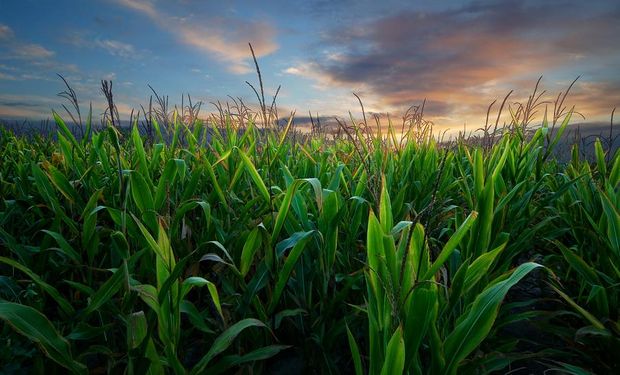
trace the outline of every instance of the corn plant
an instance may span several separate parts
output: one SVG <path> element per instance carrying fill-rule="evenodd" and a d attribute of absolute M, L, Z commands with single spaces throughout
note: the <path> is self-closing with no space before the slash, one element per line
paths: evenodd
<path fill-rule="evenodd" d="M 455 374 L 464 359 L 476 349 L 490 331 L 502 301 L 509 289 L 532 270 L 541 266 L 535 263 L 527 263 L 489 283 L 481 293 L 470 292 L 488 271 L 498 253 L 503 247 L 491 252 L 484 252 L 470 263 L 463 263 L 450 282 L 442 271 L 446 262 L 452 257 L 457 248 L 463 246 L 465 234 L 472 230 L 476 221 L 480 219 L 477 212 L 473 212 L 460 225 L 434 259 L 428 247 L 423 227 L 420 223 L 400 222 L 394 227 L 390 198 L 384 186 L 382 192 L 378 218 L 372 211 L 369 216 L 367 246 L 368 269 L 366 273 L 367 287 L 367 309 L 369 329 L 369 359 L 368 368 L 370 373 L 424 373 L 429 371 Z M 460 302 L 468 303 L 456 317 L 451 313 L 449 307 Z M 431 348 L 430 359 L 421 353 L 423 342 Z M 359 353 L 355 341 L 351 338 L 352 353 Z M 442 292 L 448 282 L 452 284 L 448 295 Z M 359 373 L 361 360 L 358 354 L 356 361 Z M 451 329 L 445 329 L 448 324 Z"/>
<path fill-rule="evenodd" d="M 350 124 L 341 123 L 342 137 L 302 136 L 295 133 L 292 116 L 281 129 L 257 125 L 251 115 L 225 112 L 205 122 L 162 109 L 160 118 L 151 118 L 152 133 L 142 134 L 136 121 L 126 130 L 115 122 L 97 131 L 91 126 L 92 114 L 87 116 L 84 136 L 78 139 L 59 115 L 53 114 L 58 131 L 54 139 L 40 136 L 25 138 L 0 129 L 0 338 L 2 371 L 61 373 L 186 373 L 273 372 L 287 366 L 303 371 L 335 374 L 351 368 L 357 373 L 482 373 L 505 371 L 530 359 L 571 372 L 594 370 L 613 372 L 617 366 L 603 348 L 618 346 L 618 221 L 620 157 L 607 154 L 595 143 L 595 160 L 583 160 L 576 148 L 568 165 L 554 160 L 553 150 L 569 123 L 569 113 L 552 137 L 546 120 L 532 135 L 518 126 L 481 147 L 464 139 L 452 144 L 439 143 L 419 118 L 400 136 L 391 121 L 387 129 L 350 119 Z M 506 326 L 534 326 L 546 335 L 555 337 L 562 343 L 535 353 L 522 348 L 533 341 L 507 333 Z M 541 297 L 516 300 L 510 295 L 526 280 L 550 284 Z M 545 312 L 544 304 L 550 301 L 559 309 Z"/>

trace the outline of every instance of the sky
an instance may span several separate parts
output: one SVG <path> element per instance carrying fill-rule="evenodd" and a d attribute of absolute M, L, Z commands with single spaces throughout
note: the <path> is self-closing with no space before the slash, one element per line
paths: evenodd
<path fill-rule="evenodd" d="M 238 98 L 255 107 L 256 99 L 246 80 L 256 85 L 257 79 L 248 44 L 254 45 L 269 102 L 279 84 L 278 105 L 281 113 L 295 110 L 298 116 L 307 116 L 308 111 L 323 116 L 361 116 L 355 92 L 362 98 L 366 111 L 397 116 L 409 107 L 426 101 L 425 116 L 441 128 L 477 128 L 484 123 L 488 105 L 514 90 L 509 103 L 525 100 L 541 75 L 541 87 L 548 92 L 542 99 L 551 100 L 579 76 L 568 100 L 590 122 L 608 122 L 613 108 L 620 105 L 620 0 L 501 1 L 415 0 L 411 1 L 323 0 L 255 1 L 141 0 L 0 0 L 0 118 L 37 120 L 50 117 L 52 109 L 60 112 L 65 101 L 57 94 L 65 89 L 57 74 L 63 75 L 75 90 L 84 108 L 92 101 L 95 115 L 101 115 L 106 101 L 100 91 L 100 80 L 112 80 L 115 100 L 122 118 L 149 101 L 150 85 L 160 94 L 168 95 L 171 103 L 180 103 L 182 94 L 190 94 L 193 101 L 204 101 L 203 112 L 216 111 L 211 103 Z"/>

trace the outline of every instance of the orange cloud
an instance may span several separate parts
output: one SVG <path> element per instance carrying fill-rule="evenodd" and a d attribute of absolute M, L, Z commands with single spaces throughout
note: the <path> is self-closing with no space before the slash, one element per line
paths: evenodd
<path fill-rule="evenodd" d="M 215 17 L 207 21 L 193 22 L 187 19 L 180 19 L 160 11 L 153 2 L 142 0 L 117 0 L 120 4 L 143 14 L 174 35 L 183 43 L 209 55 L 222 63 L 226 64 L 229 71 L 235 74 L 244 74 L 252 71 L 249 57 L 250 53 L 247 42 L 251 42 L 255 52 L 258 57 L 267 55 L 277 50 L 279 45 L 275 42 L 276 29 L 267 22 L 255 21 L 250 21 L 232 18 Z"/>
<path fill-rule="evenodd" d="M 350 91 L 362 88 L 364 99 L 393 114 L 426 99 L 426 114 L 435 118 L 439 125 L 462 128 L 463 123 L 474 129 L 484 124 L 488 104 L 497 99 L 500 103 L 506 93 L 515 89 L 510 102 L 526 100 L 539 75 L 550 76 L 542 83 L 551 93 L 543 98 L 551 100 L 578 75 L 585 75 L 569 97 L 590 120 L 597 120 L 619 103 L 620 81 L 611 67 L 620 65 L 620 50 L 609 46 L 617 46 L 617 37 L 620 33 L 620 7 L 600 12 L 594 8 L 577 11 L 571 7 L 559 9 L 551 4 L 510 1 L 506 3 L 478 2 L 433 13 L 406 11 L 375 18 L 350 28 L 340 27 L 325 33 L 320 49 L 326 53 L 317 52 L 318 58 L 286 69 L 285 73 L 306 77 L 316 82 L 318 86 L 346 88 Z M 560 76 L 564 82 L 557 82 Z"/>

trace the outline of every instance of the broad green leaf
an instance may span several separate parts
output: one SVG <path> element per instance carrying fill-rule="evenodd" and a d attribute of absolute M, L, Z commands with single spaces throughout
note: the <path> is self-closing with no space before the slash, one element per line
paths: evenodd
<path fill-rule="evenodd" d="M 212 359 L 229 347 L 237 336 L 244 330 L 250 327 L 266 327 L 265 324 L 258 320 L 249 318 L 240 321 L 231 326 L 216 338 L 209 350 L 192 370 L 190 374 L 203 374 Z"/>
<path fill-rule="evenodd" d="M 130 174 L 130 183 L 132 196 L 135 203 L 139 210 L 143 213 L 150 212 L 154 211 L 153 195 L 150 187 L 140 172 L 136 171 L 132 171 Z"/>
<path fill-rule="evenodd" d="M 274 326 L 276 330 L 280 327 L 281 323 L 284 318 L 295 316 L 307 314 L 307 311 L 303 309 L 299 308 L 295 309 L 289 309 L 278 312 L 275 316 L 274 322 Z"/>
<path fill-rule="evenodd" d="M 165 259 L 166 257 L 163 251 L 148 230 L 139 220 L 139 219 L 132 214 L 133 218 L 148 244 L 150 249 L 160 258 Z"/>
<path fill-rule="evenodd" d="M 270 202 L 270 195 L 268 190 L 263 180 L 258 172 L 256 168 L 248 156 L 243 151 L 239 149 L 238 152 L 241 158 L 246 169 L 257 188 L 262 197 L 266 202 Z"/>
<path fill-rule="evenodd" d="M 147 334 L 147 321 L 145 315 L 143 311 L 138 311 L 140 312 L 133 313 L 128 316 L 127 331 L 127 344 L 129 349 L 134 349 L 138 347 L 146 336 Z"/>
<path fill-rule="evenodd" d="M 46 163 L 45 162 L 45 166 L 48 172 L 49 179 L 56 188 L 71 204 L 82 203 L 80 198 L 78 194 L 75 189 L 64 174 L 50 164 Z"/>
<path fill-rule="evenodd" d="M 40 277 L 27 267 L 11 259 L 4 257 L 0 257 L 0 263 L 4 263 L 25 273 L 35 283 L 48 294 L 56 301 L 63 312 L 70 316 L 74 316 L 75 311 L 71 304 L 60 294 L 56 288 L 42 280 Z"/>
<path fill-rule="evenodd" d="M 478 347 L 490 331 L 497 316 L 500 305 L 509 289 L 517 283 L 531 271 L 542 266 L 535 263 L 526 263 L 521 265 L 512 272 L 509 277 L 486 288 L 482 293 L 477 296 L 468 312 L 447 338 L 444 343 L 446 363 L 446 373 L 456 374 L 459 363 Z"/>
<path fill-rule="evenodd" d="M 603 209 L 607 218 L 607 232 L 609 241 L 616 256 L 620 257 L 620 212 L 617 206 L 610 199 L 605 192 L 600 192 L 600 197 Z"/>
<path fill-rule="evenodd" d="M 218 197 L 220 202 L 224 207 L 229 207 L 225 195 L 215 174 L 213 167 L 209 161 L 205 158 L 203 161 L 205 168 L 206 166 L 207 173 L 210 179 L 214 189 Z"/>
<path fill-rule="evenodd" d="M 180 304 L 180 312 L 186 314 L 191 322 L 194 326 L 196 328 L 205 333 L 211 334 L 216 333 L 212 329 L 208 327 L 202 315 L 195 306 L 194 304 L 187 300 L 182 300 Z"/>
<path fill-rule="evenodd" d="M 595 154 L 598 172 L 600 175 L 602 180 L 606 177 L 607 173 L 607 172 L 605 156 L 601 142 L 599 138 L 597 138 L 594 145 L 595 147 Z"/>
<path fill-rule="evenodd" d="M 160 307 L 158 299 L 158 294 L 157 290 L 154 286 L 147 284 L 141 284 L 137 285 L 131 286 L 131 290 L 138 293 L 139 297 L 152 309 L 159 315 L 159 311 Z"/>
<path fill-rule="evenodd" d="M 56 196 L 53 188 L 49 181 L 48 177 L 45 174 L 37 164 L 33 163 L 31 169 L 32 167 L 32 174 L 35 181 L 35 185 L 37 189 L 45 201 L 49 204 L 51 209 L 58 215 L 62 214 L 61 213 L 61 206 Z"/>
<path fill-rule="evenodd" d="M 173 184 L 175 177 L 177 173 L 177 164 L 173 158 L 167 161 L 163 171 L 160 177 L 156 190 L 154 202 L 154 208 L 156 211 L 160 211 L 164 203 L 167 196 L 169 187 Z"/>
<path fill-rule="evenodd" d="M 212 367 L 206 369 L 205 374 L 213 374 L 230 373 L 229 369 L 233 367 L 242 365 L 242 364 L 254 362 L 268 359 L 276 355 L 283 350 L 290 348 L 292 346 L 284 345 L 270 345 L 252 351 L 243 355 L 232 355 L 224 357 L 216 364 Z"/>
<path fill-rule="evenodd" d="M 201 287 L 206 285 L 209 291 L 212 300 L 223 322 L 224 320 L 224 315 L 223 315 L 219 297 L 216 286 L 209 281 L 201 277 L 190 277 L 184 280 L 182 287 L 181 298 L 184 298 L 193 286 Z"/>
<path fill-rule="evenodd" d="M 276 242 L 283 226 L 290 209 L 292 199 L 297 189 L 305 180 L 296 180 L 288 187 L 286 193 L 282 202 L 279 207 L 271 237 L 272 244 Z"/>
<path fill-rule="evenodd" d="M 81 257 L 72 247 L 60 233 L 55 232 L 47 230 L 41 230 L 45 233 L 54 238 L 60 247 L 61 252 L 70 259 L 76 264 L 81 264 Z"/>
<path fill-rule="evenodd" d="M 135 154 L 138 160 L 138 164 L 136 170 L 143 174 L 146 178 L 150 180 L 149 172 L 149 166 L 147 162 L 146 154 L 144 148 L 143 143 L 138 130 L 137 121 L 133 123 L 131 135 L 132 140 L 135 150 Z"/>
<path fill-rule="evenodd" d="M 61 336 L 58 333 L 50 321 L 42 314 L 31 307 L 9 302 L 0 302 L 0 318 L 15 329 L 18 332 L 39 345 L 45 354 L 47 356 L 62 366 L 77 374 L 86 374 L 87 370 L 84 365 L 74 360 L 71 355 L 69 343 Z"/>
<path fill-rule="evenodd" d="M 385 180 L 385 176 L 382 176 L 382 187 L 379 207 L 380 215 L 380 222 L 382 226 L 384 233 L 388 233 L 392 230 L 393 224 L 392 207 L 387 185 Z"/>
<path fill-rule="evenodd" d="M 361 358 L 358 346 L 347 324 L 346 326 L 347 334 L 348 341 L 352 356 L 354 365 L 355 373 L 357 375 L 364 375 L 363 370 Z"/>
<path fill-rule="evenodd" d="M 124 262 L 121 268 L 117 269 L 111 277 L 91 296 L 89 305 L 87 307 L 84 311 L 84 315 L 88 315 L 97 310 L 105 303 L 111 299 L 121 288 L 123 286 L 123 282 L 127 280 L 128 275 L 127 264 Z"/>
<path fill-rule="evenodd" d="M 388 344 L 384 363 L 381 371 L 381 375 L 403 374 L 405 358 L 405 345 L 402 333 L 402 328 L 398 327 L 392 336 Z"/>
<path fill-rule="evenodd" d="M 281 295 L 287 283 L 294 266 L 301 255 L 307 243 L 315 231 L 310 231 L 304 232 L 296 240 L 282 268 L 278 272 L 278 277 L 270 303 L 268 311 L 273 312 L 279 301 Z"/>
<path fill-rule="evenodd" d="M 81 157 L 83 157 L 83 150 L 73 135 L 73 134 L 69 129 L 62 118 L 54 111 L 52 112 L 55 122 L 59 129 L 59 133 L 64 137 L 69 140 L 77 153 Z"/>
<path fill-rule="evenodd" d="M 473 261 L 473 262 L 468 268 L 465 275 L 465 279 L 463 283 L 463 292 L 465 293 L 471 289 L 475 284 L 485 276 L 486 276 L 489 269 L 495 260 L 499 255 L 503 251 L 507 244 L 507 242 L 505 242 L 493 250 L 483 254 Z"/>
<path fill-rule="evenodd" d="M 613 159 L 613 165 L 609 174 L 609 176 L 608 180 L 612 187 L 615 189 L 620 182 L 620 152 L 617 152 L 615 157 Z"/>
<path fill-rule="evenodd" d="M 246 276 L 253 262 L 255 253 L 260 247 L 262 243 L 262 236 L 260 235 L 259 228 L 254 228 L 250 233 L 244 244 L 240 260 L 240 269 L 241 275 Z"/>
<path fill-rule="evenodd" d="M 572 298 L 555 286 L 551 285 L 552 288 L 572 307 L 578 312 L 593 326 L 597 329 L 601 330 L 605 330 L 605 326 L 593 315 L 576 303 Z"/>
<path fill-rule="evenodd" d="M 403 332 L 406 350 L 406 357 L 407 367 L 411 366 L 416 357 L 423 340 L 429 329 L 435 322 L 438 312 L 439 300 L 436 286 L 428 284 L 424 284 L 416 287 L 409 296 L 406 302 L 406 306 L 404 322 L 404 332 Z"/>
<path fill-rule="evenodd" d="M 448 259 L 452 254 L 463 238 L 467 233 L 476 219 L 478 215 L 476 211 L 472 211 L 470 214 L 446 243 L 435 261 L 422 277 L 421 280 L 428 280 L 435 275 L 435 274 L 439 269 Z"/>
<path fill-rule="evenodd" d="M 595 269 L 590 266 L 578 255 L 559 241 L 554 241 L 554 243 L 560 250 L 565 259 L 573 269 L 575 269 L 589 284 L 594 285 L 600 283 L 598 276 Z"/>

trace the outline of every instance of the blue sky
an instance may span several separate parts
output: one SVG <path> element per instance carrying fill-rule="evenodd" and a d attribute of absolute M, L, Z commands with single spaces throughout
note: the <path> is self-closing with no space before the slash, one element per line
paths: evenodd
<path fill-rule="evenodd" d="M 204 111 L 215 110 L 208 102 L 225 101 L 229 95 L 255 106 L 254 94 L 244 81 L 257 82 L 247 42 L 251 42 L 257 54 L 269 98 L 282 84 L 278 102 L 282 113 L 294 110 L 301 116 L 311 111 L 326 116 L 360 112 L 353 91 L 361 95 L 368 111 L 396 114 L 427 99 L 426 115 L 438 125 L 447 127 L 478 126 L 483 122 L 488 104 L 514 89 L 513 100 L 526 99 L 539 76 L 550 100 L 580 74 L 569 101 L 590 121 L 607 121 L 613 108 L 620 105 L 620 4 L 616 1 L 430 1 L 297 1 L 93 0 L 86 1 L 0 0 L 0 118 L 36 119 L 49 117 L 52 109 L 60 110 L 63 99 L 55 95 L 65 89 L 56 74 L 61 74 L 70 82 L 84 105 L 91 101 L 97 115 L 103 111 L 104 100 L 99 87 L 101 79 L 112 80 L 121 117 L 148 101 L 149 85 L 179 104 L 182 93 L 189 93 L 194 101 L 205 101 Z"/>

